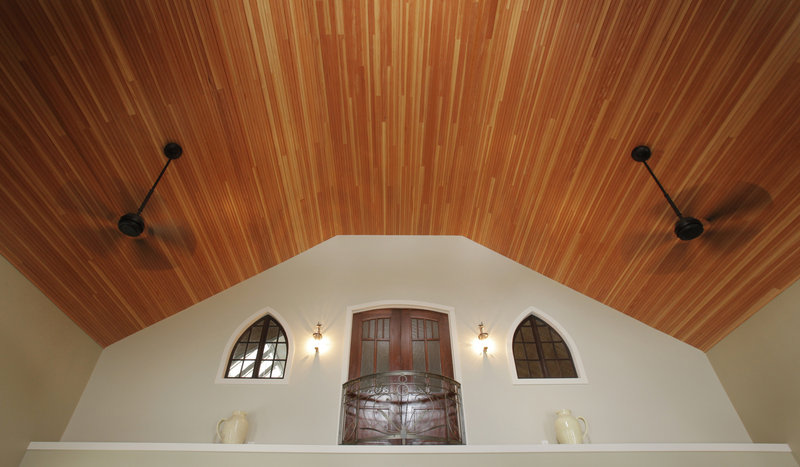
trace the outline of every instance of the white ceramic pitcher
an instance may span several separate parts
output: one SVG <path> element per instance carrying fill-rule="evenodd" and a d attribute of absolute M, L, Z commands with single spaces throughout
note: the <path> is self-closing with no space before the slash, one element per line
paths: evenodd
<path fill-rule="evenodd" d="M 585 436 L 588 430 L 588 423 L 584 417 L 574 417 L 569 409 L 562 409 L 556 412 L 558 416 L 555 421 L 555 426 L 557 439 L 560 444 L 582 444 Z M 579 420 L 583 420 L 585 428 L 582 430 Z"/>
<path fill-rule="evenodd" d="M 246 414 L 241 411 L 234 411 L 231 417 L 219 421 L 217 425 L 217 434 L 221 442 L 225 444 L 243 444 L 247 435 L 249 424 L 246 418 Z"/>

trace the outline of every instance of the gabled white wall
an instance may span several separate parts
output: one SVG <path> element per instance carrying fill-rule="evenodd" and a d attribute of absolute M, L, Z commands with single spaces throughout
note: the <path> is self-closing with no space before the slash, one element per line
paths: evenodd
<path fill-rule="evenodd" d="M 101 347 L 90 338 L 4 258 L 0 257 L 0 466 L 18 466 L 30 441 L 59 440 L 66 426 L 101 352 Z"/>
<path fill-rule="evenodd" d="M 346 322 L 348 307 L 377 301 L 426 302 L 452 308 L 457 336 L 453 344 L 463 391 L 467 441 L 471 444 L 521 444 L 555 440 L 553 425 L 555 409 L 568 408 L 590 420 L 590 440 L 595 443 L 646 442 L 749 442 L 748 436 L 703 353 L 468 240 L 460 237 L 337 237 L 105 349 L 62 440 L 67 441 L 131 441 L 212 442 L 216 422 L 236 409 L 249 412 L 252 442 L 276 444 L 337 444 L 343 354 L 350 340 Z M 570 333 L 585 366 L 588 385 L 513 385 L 504 342 L 514 321 L 530 306 L 544 311 Z M 215 384 L 220 358 L 233 332 L 255 312 L 268 306 L 279 312 L 297 340 L 289 384 Z M 480 321 L 484 321 L 496 346 L 486 358 L 470 348 Z M 316 322 L 322 322 L 331 347 L 321 356 L 305 350 Z"/>
<path fill-rule="evenodd" d="M 787 443 L 792 447 L 796 459 L 800 462 L 800 375 L 798 369 L 800 350 L 797 340 L 800 335 L 800 281 L 797 281 L 732 332 L 709 351 L 708 356 L 753 440 L 757 442 Z"/>

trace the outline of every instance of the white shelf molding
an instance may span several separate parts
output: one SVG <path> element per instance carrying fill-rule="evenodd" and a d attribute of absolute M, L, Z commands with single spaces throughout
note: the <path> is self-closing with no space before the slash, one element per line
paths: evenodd
<path fill-rule="evenodd" d="M 787 444 L 735 443 L 662 443 L 560 445 L 556 444 L 503 445 L 417 446 L 300 445 L 234 444 L 199 443 L 144 443 L 122 442 L 31 442 L 27 450 L 100 451 L 163 451 L 186 452 L 256 452 L 279 453 L 318 453 L 363 454 L 386 453 L 396 454 L 477 453 L 526 453 L 591 452 L 792 452 Z"/>

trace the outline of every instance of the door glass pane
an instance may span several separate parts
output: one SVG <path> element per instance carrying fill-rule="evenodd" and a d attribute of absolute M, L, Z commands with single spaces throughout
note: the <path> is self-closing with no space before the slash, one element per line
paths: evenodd
<path fill-rule="evenodd" d="M 377 341 L 377 365 L 376 372 L 382 372 L 389 371 L 389 341 Z"/>
<path fill-rule="evenodd" d="M 375 373 L 374 372 L 374 341 L 363 341 L 362 344 L 361 372 L 361 376 Z"/>
<path fill-rule="evenodd" d="M 418 330 L 418 321 L 420 320 L 415 319 L 411 319 L 411 336 L 412 340 L 420 339 L 419 335 Z"/>
<path fill-rule="evenodd" d="M 412 370 L 415 371 L 425 372 L 427 369 L 426 367 L 424 341 L 417 340 L 412 342 Z"/>
<path fill-rule="evenodd" d="M 438 326 L 438 322 L 434 321 L 433 322 L 433 334 L 432 338 L 434 339 L 438 339 L 439 337 Z"/>
<path fill-rule="evenodd" d="M 428 358 L 429 368 L 428 370 L 430 373 L 441 374 L 441 366 L 439 341 L 427 341 Z"/>
<path fill-rule="evenodd" d="M 425 333 L 426 340 L 427 339 L 432 339 L 433 335 L 432 330 L 432 321 L 430 320 L 425 320 L 426 335 Z"/>
<path fill-rule="evenodd" d="M 384 337 L 388 339 L 389 337 L 389 331 L 390 321 L 387 317 L 387 319 L 384 319 L 383 322 Z"/>

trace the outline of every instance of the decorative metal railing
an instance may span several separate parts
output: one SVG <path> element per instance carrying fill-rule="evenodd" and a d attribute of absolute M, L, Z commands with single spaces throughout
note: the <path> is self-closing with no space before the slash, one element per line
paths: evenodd
<path fill-rule="evenodd" d="M 452 379 L 436 374 L 408 371 L 393 371 L 363 376 L 343 384 L 343 398 L 340 422 L 340 440 L 342 444 L 463 444 L 463 420 L 460 384 Z"/>

